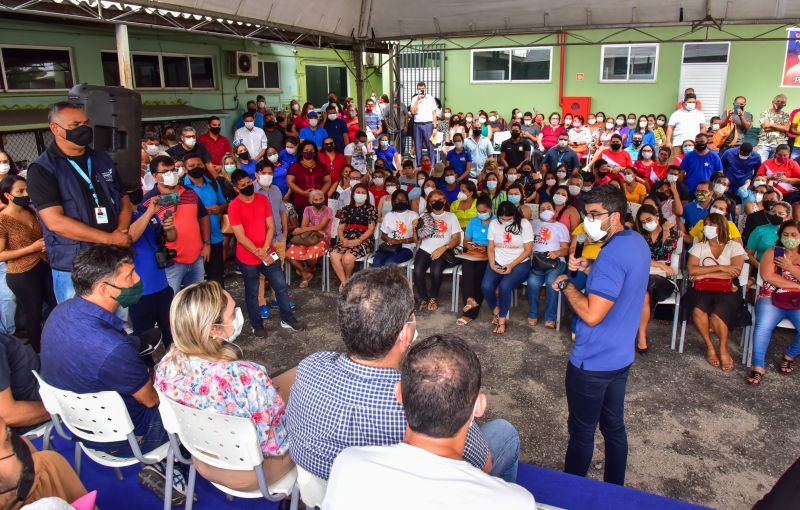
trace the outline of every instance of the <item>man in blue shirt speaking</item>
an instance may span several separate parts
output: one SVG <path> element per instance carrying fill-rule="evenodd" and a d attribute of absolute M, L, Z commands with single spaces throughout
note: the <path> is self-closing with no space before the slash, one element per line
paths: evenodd
<path fill-rule="evenodd" d="M 565 459 L 565 472 L 586 477 L 593 455 L 595 430 L 598 423 L 605 440 L 605 482 L 624 485 L 628 449 L 624 418 L 624 397 L 629 370 L 634 360 L 634 345 L 649 277 L 650 251 L 646 242 L 638 233 L 624 227 L 624 218 L 627 208 L 626 196 L 615 186 L 601 186 L 590 191 L 584 199 L 586 214 L 583 224 L 587 235 L 597 242 L 603 240 L 603 248 L 591 267 L 585 258 L 570 256 L 569 267 L 571 271 L 581 270 L 588 273 L 585 291 L 581 292 L 571 283 L 567 275 L 558 276 L 552 286 L 562 292 L 578 317 L 574 347 L 568 363 L 565 382 L 569 414 L 568 420 L 569 442 Z"/>

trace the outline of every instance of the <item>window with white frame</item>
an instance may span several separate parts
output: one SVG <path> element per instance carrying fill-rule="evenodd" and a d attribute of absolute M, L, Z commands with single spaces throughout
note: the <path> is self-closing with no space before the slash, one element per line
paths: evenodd
<path fill-rule="evenodd" d="M 602 45 L 601 64 L 601 82 L 619 82 L 656 81 L 658 53 L 659 44 L 635 44 L 631 45 Z"/>
<path fill-rule="evenodd" d="M 0 50 L 0 65 L 2 69 L 0 88 L 7 91 L 28 90 L 69 90 L 74 84 L 75 79 L 70 48 L 2 46 Z"/>
<path fill-rule="evenodd" d="M 471 57 L 471 82 L 476 83 L 521 82 L 547 82 L 551 80 L 552 47 L 531 47 L 529 48 L 515 48 L 484 50 L 472 50 Z"/>
<path fill-rule="evenodd" d="M 213 58 L 208 56 L 174 54 L 142 53 L 134 52 L 131 56 L 131 66 L 133 75 L 134 87 L 138 89 L 157 89 L 161 88 L 176 89 L 211 89 L 215 88 Z M 116 51 L 102 51 L 101 58 L 105 85 L 118 86 L 120 82 Z"/>
<path fill-rule="evenodd" d="M 278 62 L 274 61 L 258 61 L 258 76 L 249 78 L 247 87 L 248 89 L 263 90 L 280 90 L 280 67 Z"/>

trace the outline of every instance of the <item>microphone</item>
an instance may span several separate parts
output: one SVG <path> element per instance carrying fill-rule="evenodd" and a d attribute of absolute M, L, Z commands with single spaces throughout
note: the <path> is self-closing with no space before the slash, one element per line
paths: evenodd
<path fill-rule="evenodd" d="M 586 240 L 587 236 L 582 233 L 577 236 L 577 242 L 575 251 L 574 256 L 576 259 L 581 257 L 584 248 L 584 244 Z M 569 275 L 573 278 L 577 276 L 577 270 L 572 270 Z"/>

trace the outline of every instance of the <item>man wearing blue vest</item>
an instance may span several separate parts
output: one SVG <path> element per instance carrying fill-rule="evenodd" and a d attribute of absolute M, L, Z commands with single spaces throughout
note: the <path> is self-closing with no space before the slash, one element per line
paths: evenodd
<path fill-rule="evenodd" d="M 82 106 L 67 102 L 60 102 L 53 105 L 48 115 L 50 129 L 54 136 L 54 142 L 30 164 L 27 175 L 29 195 L 42 224 L 46 248 L 52 270 L 56 298 L 60 304 L 74 295 L 71 274 L 74 256 L 83 249 L 94 244 L 114 245 L 124 247 L 130 246 L 132 241 L 127 231 L 133 214 L 128 196 L 122 192 L 122 186 L 110 156 L 89 147 L 93 140 L 93 132 Z"/>

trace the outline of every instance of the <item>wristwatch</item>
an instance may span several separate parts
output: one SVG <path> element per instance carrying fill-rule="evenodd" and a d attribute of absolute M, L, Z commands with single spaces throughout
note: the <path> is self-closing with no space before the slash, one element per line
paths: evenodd
<path fill-rule="evenodd" d="M 565 280 L 560 281 L 558 285 L 558 289 L 563 292 L 571 282 L 567 279 L 563 279 Z"/>

